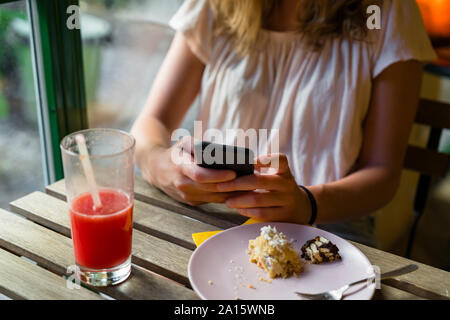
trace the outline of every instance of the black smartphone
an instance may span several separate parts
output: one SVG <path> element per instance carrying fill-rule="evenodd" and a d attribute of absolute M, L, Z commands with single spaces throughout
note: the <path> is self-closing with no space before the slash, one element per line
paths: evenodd
<path fill-rule="evenodd" d="M 251 149 L 214 143 L 203 141 L 199 141 L 194 143 L 194 159 L 197 165 L 205 168 L 221 170 L 231 170 L 235 171 L 238 177 L 253 174 L 254 172 L 254 154 Z"/>

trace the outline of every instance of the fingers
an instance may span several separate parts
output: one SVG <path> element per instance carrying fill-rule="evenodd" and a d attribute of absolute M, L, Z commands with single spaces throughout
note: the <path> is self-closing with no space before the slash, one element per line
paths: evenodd
<path fill-rule="evenodd" d="M 206 192 L 220 192 L 217 188 L 217 184 L 215 183 L 201 183 L 194 181 L 190 178 L 186 176 L 182 176 L 174 181 L 174 186 L 179 190 L 183 192 L 199 193 Z"/>
<path fill-rule="evenodd" d="M 277 175 L 272 175 L 252 174 L 254 175 L 243 176 L 227 182 L 217 184 L 217 191 L 223 192 L 242 191 L 249 191 L 258 189 L 273 190 L 283 190 L 287 188 L 287 184 L 285 179 Z"/>
<path fill-rule="evenodd" d="M 259 189 L 272 190 L 276 190 L 280 191 L 289 189 L 295 182 L 290 171 L 287 156 L 283 154 L 274 154 L 272 155 L 266 155 L 257 157 L 255 163 L 255 169 L 261 173 L 259 174 L 255 174 L 242 177 L 223 183 L 219 183 L 217 187 L 218 191 L 226 192 L 237 191 L 247 191 Z M 274 171 L 269 171 L 262 175 L 263 169 L 274 169 Z"/>
<path fill-rule="evenodd" d="M 276 171 L 275 172 L 275 173 L 280 174 L 284 174 L 289 173 L 290 175 L 290 170 L 287 157 L 285 154 L 271 154 L 267 155 L 263 155 L 256 158 L 255 163 L 255 170 L 259 170 L 263 168 L 269 168 Z"/>
<path fill-rule="evenodd" d="M 185 176 L 176 179 L 173 183 L 178 197 L 184 202 L 191 204 L 195 202 L 199 202 L 206 203 L 206 202 L 223 203 L 229 197 L 236 194 L 232 193 L 218 192 L 216 188 L 217 184 L 211 183 L 200 183 L 196 182 Z"/>
<path fill-rule="evenodd" d="M 270 207 L 274 207 L 283 206 L 286 202 L 284 194 L 277 192 L 248 192 L 244 194 L 237 196 L 233 196 L 229 198 L 225 201 L 226 205 L 231 208 L 240 209 Z"/>
<path fill-rule="evenodd" d="M 192 206 L 196 206 L 200 205 L 205 204 L 205 202 L 197 201 L 187 201 L 186 203 Z"/>
<path fill-rule="evenodd" d="M 228 195 L 223 193 L 187 193 L 183 192 L 179 194 L 180 197 L 183 201 L 192 205 L 197 205 L 194 203 L 221 203 L 225 202 Z"/>
<path fill-rule="evenodd" d="M 180 165 L 183 174 L 190 178 L 192 180 L 196 182 L 205 184 L 206 183 L 218 183 L 223 182 L 230 181 L 236 178 L 236 173 L 231 170 L 219 170 L 209 169 L 201 167 L 196 164 L 192 160 L 188 163 L 184 163 Z"/>
<path fill-rule="evenodd" d="M 194 138 L 190 137 L 184 137 L 177 143 L 176 147 L 172 148 L 171 159 L 181 170 L 181 172 L 192 180 L 199 183 L 216 183 L 228 181 L 235 179 L 236 173 L 231 170 L 217 170 L 200 167 L 195 163 L 193 155 L 193 148 Z"/>

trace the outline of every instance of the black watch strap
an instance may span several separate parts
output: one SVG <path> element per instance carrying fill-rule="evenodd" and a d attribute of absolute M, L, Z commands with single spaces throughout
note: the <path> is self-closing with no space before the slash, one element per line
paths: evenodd
<path fill-rule="evenodd" d="M 314 224 L 317 216 L 317 204 L 315 199 L 313 195 L 310 190 L 305 187 L 301 185 L 299 187 L 303 189 L 306 193 L 309 199 L 311 206 L 312 211 L 311 216 L 309 223 L 310 225 Z"/>

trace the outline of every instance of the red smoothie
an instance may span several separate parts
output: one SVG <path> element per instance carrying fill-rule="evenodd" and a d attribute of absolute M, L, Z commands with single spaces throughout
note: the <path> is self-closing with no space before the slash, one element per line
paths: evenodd
<path fill-rule="evenodd" d="M 103 269 L 117 266 L 126 261 L 130 255 L 132 242 L 132 224 L 133 206 L 127 195 L 117 190 L 108 189 L 99 191 L 100 197 L 102 204 L 102 208 L 94 208 L 93 200 L 90 193 L 86 193 L 82 194 L 73 200 L 70 209 L 70 214 L 75 257 L 76 262 L 83 267 L 95 269 Z"/>

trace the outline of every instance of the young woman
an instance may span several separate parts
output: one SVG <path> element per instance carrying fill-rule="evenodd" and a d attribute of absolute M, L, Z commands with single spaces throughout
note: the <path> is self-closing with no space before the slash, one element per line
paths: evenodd
<path fill-rule="evenodd" d="M 417 107 L 421 83 L 422 61 L 434 60 L 435 56 L 424 28 L 415 0 L 390 0 L 365 2 L 360 0 L 186 0 L 170 23 L 177 33 L 153 86 L 147 104 L 133 126 L 132 132 L 137 140 L 137 162 L 146 180 L 179 201 L 194 205 L 210 202 L 222 202 L 246 216 L 271 221 L 286 221 L 304 224 L 311 222 L 312 206 L 307 190 L 313 195 L 317 206 L 316 224 L 328 224 L 359 219 L 386 205 L 395 194 L 399 181 L 408 138 Z M 174 151 L 187 150 L 182 146 L 191 143 L 185 138 L 171 146 L 170 135 L 177 128 L 197 94 L 200 101 L 199 119 L 204 129 L 214 128 L 224 132 L 228 129 L 279 129 L 279 154 L 270 154 L 270 143 L 259 147 L 257 171 L 254 175 L 236 178 L 235 172 L 204 169 L 194 164 L 190 152 L 182 151 L 187 161 L 177 165 L 170 156 Z M 368 30 L 366 9 L 369 4 L 379 4 L 381 11 L 381 30 Z M 279 170 L 270 174 L 259 174 L 263 160 L 279 158 Z M 370 224 L 360 224 L 352 233 L 370 233 Z"/>

